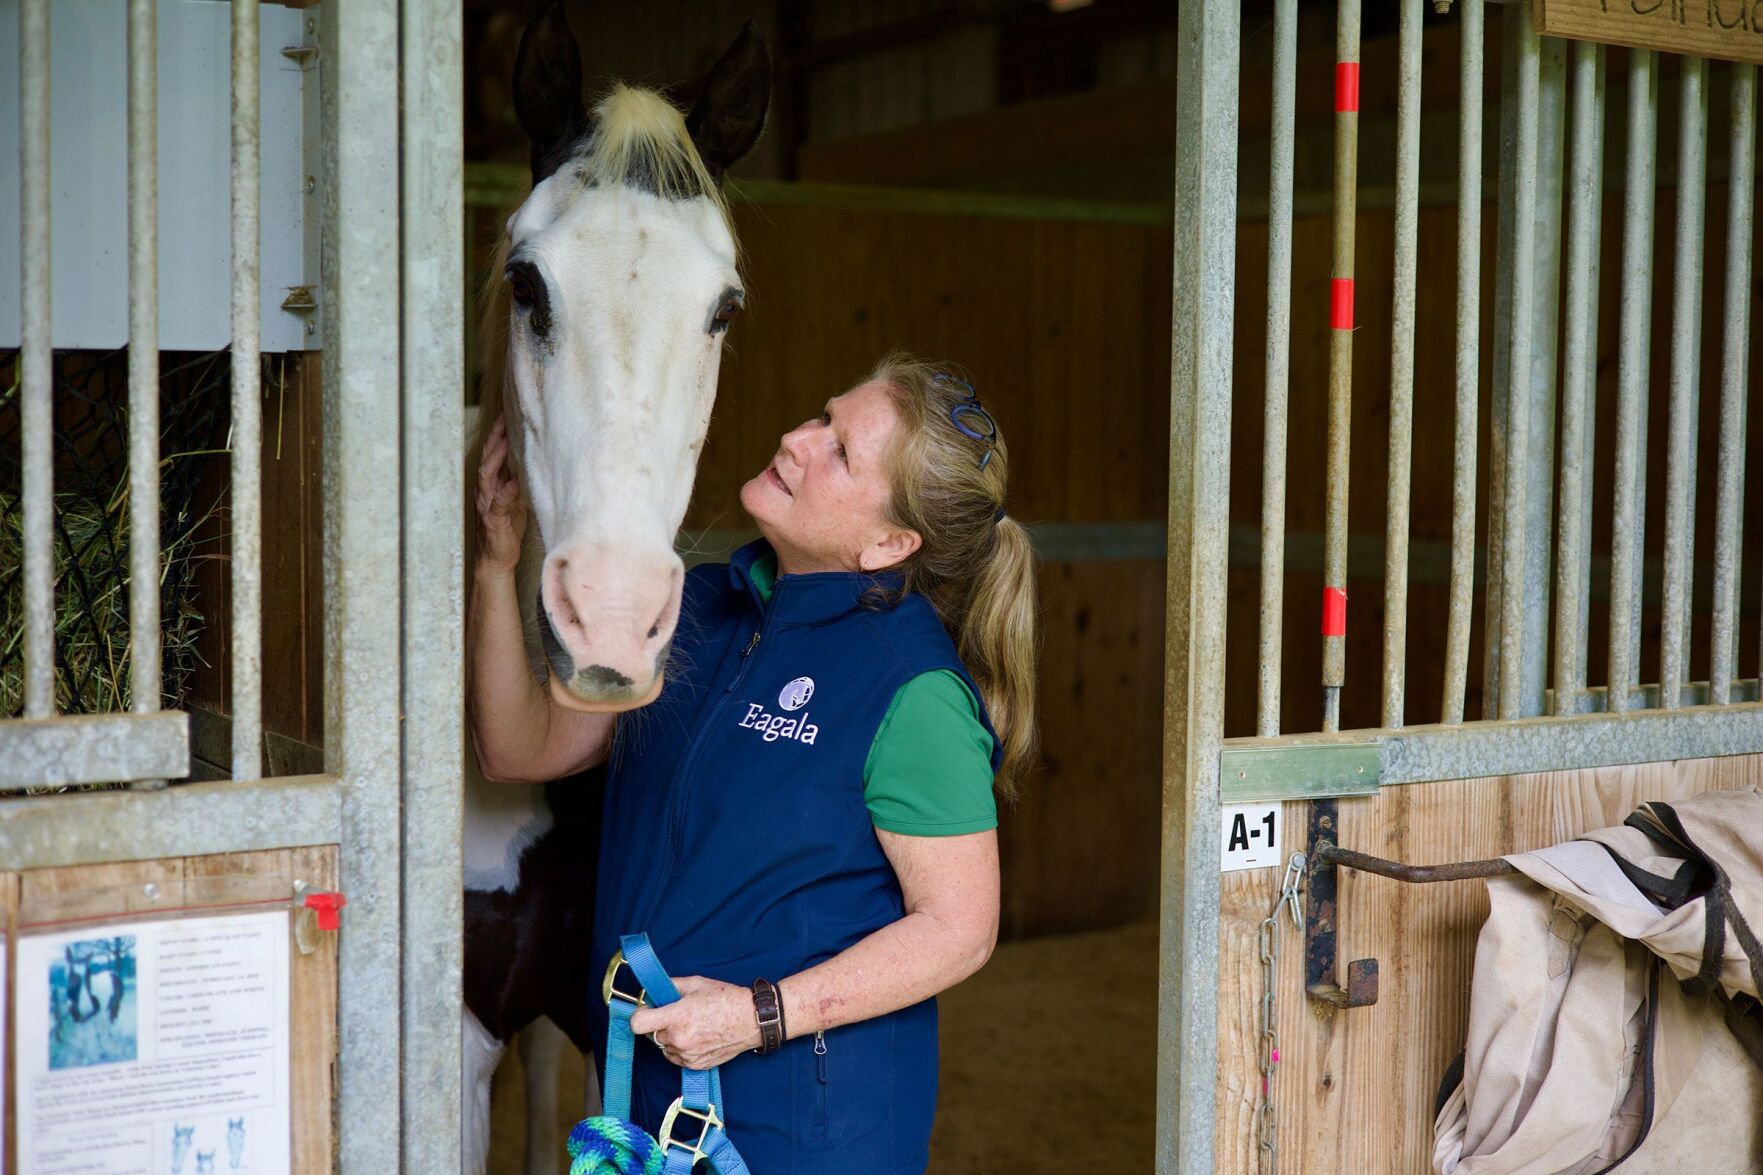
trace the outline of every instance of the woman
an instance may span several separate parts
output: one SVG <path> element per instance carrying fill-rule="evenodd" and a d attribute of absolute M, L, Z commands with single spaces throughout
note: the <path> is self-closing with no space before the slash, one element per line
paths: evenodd
<path fill-rule="evenodd" d="M 977 971 L 995 946 L 1000 893 L 993 786 L 1010 796 L 1033 754 L 1035 617 L 1032 552 L 1026 532 L 1003 513 L 1008 462 L 1003 440 L 969 384 L 931 364 L 891 355 L 868 378 L 782 438 L 775 457 L 741 492 L 762 537 L 722 564 L 689 572 L 669 677 L 659 700 L 624 720 L 566 710 L 527 677 L 512 579 L 524 519 L 499 430 L 487 445 L 478 501 L 484 535 L 471 608 L 471 699 L 476 746 L 488 776 L 541 782 L 610 758 L 595 913 L 594 966 L 604 968 L 622 934 L 646 932 L 683 995 L 675 1005 L 637 1011 L 631 1027 L 653 1043 L 637 1047 L 632 1116 L 653 1134 L 680 1087 L 677 1067 L 721 1067 L 729 1136 L 756 1174 L 923 1171 L 935 1104 L 937 1051 L 935 995 Z M 597 973 L 583 978 L 604 1039 Z"/>

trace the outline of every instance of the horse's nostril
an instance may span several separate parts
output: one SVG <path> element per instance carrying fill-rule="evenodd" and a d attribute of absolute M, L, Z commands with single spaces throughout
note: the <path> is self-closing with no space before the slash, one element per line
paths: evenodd
<path fill-rule="evenodd" d="M 648 639 L 654 639 L 659 634 L 659 625 L 657 624 L 648 631 Z"/>

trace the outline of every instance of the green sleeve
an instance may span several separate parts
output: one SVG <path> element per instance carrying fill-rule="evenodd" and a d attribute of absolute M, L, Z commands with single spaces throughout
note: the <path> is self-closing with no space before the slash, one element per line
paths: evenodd
<path fill-rule="evenodd" d="M 997 826 L 991 759 L 994 741 L 979 718 L 979 705 L 965 683 L 953 671 L 937 670 L 917 675 L 899 688 L 872 744 L 864 770 L 866 804 L 876 827 L 892 832 L 920 836 L 949 836 L 989 830 Z"/>

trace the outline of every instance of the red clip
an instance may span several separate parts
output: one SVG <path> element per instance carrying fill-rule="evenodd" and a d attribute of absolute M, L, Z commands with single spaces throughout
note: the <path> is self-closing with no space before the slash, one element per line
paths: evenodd
<path fill-rule="evenodd" d="M 1321 635 L 1325 637 L 1345 636 L 1346 628 L 1347 594 L 1340 588 L 1324 586 Z"/>
<path fill-rule="evenodd" d="M 318 928 L 327 931 L 336 931 L 340 929 L 340 911 L 348 903 L 345 895 L 340 892 L 317 892 L 306 894 L 304 898 L 305 907 L 316 911 Z"/>

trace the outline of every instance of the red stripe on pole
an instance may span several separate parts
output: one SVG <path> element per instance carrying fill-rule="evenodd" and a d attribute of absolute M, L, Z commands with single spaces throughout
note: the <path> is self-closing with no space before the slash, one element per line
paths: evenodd
<path fill-rule="evenodd" d="M 1345 635 L 1347 596 L 1344 590 L 1333 587 L 1325 587 L 1323 593 L 1323 602 L 1321 635 L 1328 637 Z"/>
<path fill-rule="evenodd" d="M 1357 113 L 1359 109 L 1359 86 L 1360 66 L 1359 62 L 1338 62 L 1336 68 L 1336 104 L 1335 108 L 1337 113 Z"/>
<path fill-rule="evenodd" d="M 1352 330 L 1354 326 L 1354 278 L 1336 278 L 1331 280 L 1331 328 L 1338 330 Z"/>

